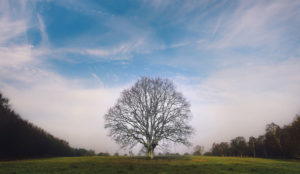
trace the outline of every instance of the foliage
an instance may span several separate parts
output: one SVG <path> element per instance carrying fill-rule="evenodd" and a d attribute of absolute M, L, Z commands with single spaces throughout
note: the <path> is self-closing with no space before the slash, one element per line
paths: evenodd
<path fill-rule="evenodd" d="M 229 144 L 226 142 L 222 142 L 218 144 L 216 143 L 214 143 L 212 147 L 212 152 L 210 153 L 205 153 L 208 155 L 225 156 L 230 156 L 231 152 L 231 150 Z"/>
<path fill-rule="evenodd" d="M 222 156 L 246 156 L 257 157 L 280 158 L 300 158 L 300 117 L 298 114 L 292 123 L 281 128 L 277 125 L 273 123 L 266 125 L 266 133 L 256 138 L 252 136 L 250 137 L 248 142 L 246 142 L 245 138 L 241 137 L 237 137 L 231 140 L 230 146 L 227 142 L 217 143 L 213 144 L 210 152 L 206 153 L 207 155 Z"/>
<path fill-rule="evenodd" d="M 57 138 L 46 132 L 40 128 L 24 120 L 9 107 L 8 99 L 4 98 L 0 92 L 0 137 L 1 141 L 0 146 L 0 159 L 22 158 L 35 157 L 63 156 L 72 156 L 72 150 L 67 142 L 63 140 Z"/>
<path fill-rule="evenodd" d="M 11 109 L 9 104 L 9 100 L 0 93 L 0 159 L 16 159 L 29 158 L 44 157 L 67 156 L 72 156 L 93 155 L 94 152 L 83 149 L 75 149 L 71 148 L 67 142 L 63 140 L 57 138 L 50 134 L 46 132 L 42 129 L 23 119 L 16 113 Z"/>
<path fill-rule="evenodd" d="M 237 137 L 233 139 L 232 139 L 230 144 L 232 151 L 232 152 L 234 155 L 235 156 L 241 156 L 241 157 L 247 153 L 247 145 L 246 141 L 244 137 Z"/>
<path fill-rule="evenodd" d="M 110 156 L 110 154 L 108 153 L 101 152 L 96 155 L 98 156 Z"/>
<path fill-rule="evenodd" d="M 73 149 L 73 156 L 95 156 L 96 155 L 94 150 L 87 150 L 83 148 L 77 148 Z"/>
<path fill-rule="evenodd" d="M 255 149 L 257 145 L 256 141 L 257 141 L 255 137 L 251 136 L 250 138 L 249 136 L 248 146 L 250 155 L 254 157 L 256 157 L 256 149 Z"/>

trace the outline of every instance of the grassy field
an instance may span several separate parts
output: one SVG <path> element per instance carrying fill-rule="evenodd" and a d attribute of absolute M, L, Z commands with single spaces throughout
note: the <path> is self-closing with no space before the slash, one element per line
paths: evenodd
<path fill-rule="evenodd" d="M 50 174 L 54 173 L 61 174 L 84 174 L 117 173 L 162 173 L 202 173 L 206 174 L 210 173 L 213 174 L 220 173 L 224 174 L 229 173 L 236 173 L 243 174 L 241 173 L 281 174 L 283 173 L 288 174 L 295 174 L 300 173 L 300 161 L 292 160 L 277 160 L 271 159 L 249 158 L 223 157 L 204 157 L 189 157 L 167 158 L 157 158 L 154 160 L 150 160 L 142 158 L 120 157 L 71 157 L 59 158 L 41 159 L 16 161 L 0 162 L 0 174 Z"/>

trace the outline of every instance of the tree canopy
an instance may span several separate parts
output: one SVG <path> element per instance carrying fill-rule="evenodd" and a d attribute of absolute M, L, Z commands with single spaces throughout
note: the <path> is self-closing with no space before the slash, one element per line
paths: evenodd
<path fill-rule="evenodd" d="M 124 90 L 117 102 L 114 106 L 110 108 L 108 112 L 105 116 L 105 128 L 109 129 L 110 133 L 109 134 L 116 142 L 122 145 L 122 147 L 134 147 L 137 143 L 142 144 L 147 151 L 149 157 L 153 159 L 154 153 L 153 155 L 154 150 L 160 143 L 169 141 L 177 143 L 181 143 L 187 145 L 189 144 L 188 139 L 193 131 L 192 127 L 188 125 L 188 121 L 191 117 L 190 105 L 186 100 L 181 93 L 177 92 L 173 83 L 169 79 L 152 78 L 144 77 L 139 80 L 129 89 Z"/>

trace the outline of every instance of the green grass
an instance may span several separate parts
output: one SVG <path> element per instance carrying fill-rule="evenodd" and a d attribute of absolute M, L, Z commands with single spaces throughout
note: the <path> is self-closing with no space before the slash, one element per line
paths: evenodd
<path fill-rule="evenodd" d="M 278 174 L 293 174 L 300 173 L 300 161 L 294 160 L 280 160 L 272 159 L 250 158 L 226 157 L 206 157 L 202 156 L 198 157 L 192 157 L 164 158 L 157 158 L 153 160 L 149 160 L 144 158 L 118 157 L 69 157 L 59 158 L 39 159 L 14 161 L 0 162 L 0 174 L 50 174 L 54 173 L 61 174 L 83 174 L 116 173 L 161 173 L 196 173 L 213 174 L 220 173 L 224 174 L 229 173 L 236 173 L 241 174 L 245 173 Z"/>

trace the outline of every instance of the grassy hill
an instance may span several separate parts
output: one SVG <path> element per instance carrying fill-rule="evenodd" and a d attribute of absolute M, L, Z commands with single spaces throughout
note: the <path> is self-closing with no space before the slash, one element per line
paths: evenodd
<path fill-rule="evenodd" d="M 229 173 L 242 173 L 281 174 L 281 173 L 290 174 L 300 173 L 300 161 L 294 160 L 281 160 L 273 159 L 251 158 L 227 157 L 209 157 L 203 156 L 195 157 L 161 158 L 157 158 L 154 160 L 150 160 L 142 158 L 122 157 L 102 157 L 97 156 L 93 157 L 66 157 L 54 158 L 16 161 L 0 162 L 0 174 L 48 174 L 52 173 L 63 174 L 82 174 L 87 173 L 91 174 L 102 173 L 156 173 L 200 173 L 207 174 L 211 173 L 213 174 L 220 173 L 224 174 Z"/>

